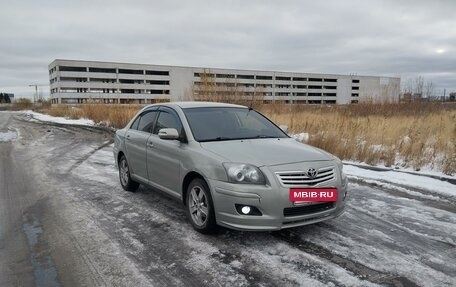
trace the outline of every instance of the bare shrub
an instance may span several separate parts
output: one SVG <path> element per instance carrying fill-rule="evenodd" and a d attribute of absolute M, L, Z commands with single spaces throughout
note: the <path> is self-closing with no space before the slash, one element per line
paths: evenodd
<path fill-rule="evenodd" d="M 90 104 L 85 104 L 74 107 L 64 106 L 57 106 L 41 111 L 53 116 L 66 117 L 73 119 L 83 118 L 90 119 L 99 124 L 117 128 L 123 128 L 142 107 L 139 105 L 116 105 L 94 104 L 88 103 Z"/>
<path fill-rule="evenodd" d="M 433 168 L 439 168 L 447 174 L 456 174 L 455 162 L 456 128 L 456 106 L 437 103 L 414 103 L 362 103 L 357 105 L 337 106 L 318 105 L 318 106 L 263 105 L 260 110 L 278 124 L 286 124 L 292 133 L 306 132 L 310 134 L 309 144 L 313 145 L 328 151 L 344 159 L 364 162 L 372 164 L 399 165 L 419 170 L 426 166 Z"/>
<path fill-rule="evenodd" d="M 12 103 L 11 109 L 14 110 L 27 110 L 32 108 L 33 106 L 33 104 L 30 99 L 22 98 L 20 98 L 16 100 Z"/>

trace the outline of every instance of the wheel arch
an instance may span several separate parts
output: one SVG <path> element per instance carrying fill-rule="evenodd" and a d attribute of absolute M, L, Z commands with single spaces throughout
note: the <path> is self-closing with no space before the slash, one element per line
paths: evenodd
<path fill-rule="evenodd" d="M 205 181 L 208 186 L 210 185 L 208 183 L 204 176 L 199 173 L 195 171 L 189 171 L 185 176 L 182 182 L 182 188 L 181 186 L 182 192 L 182 201 L 185 207 L 186 203 L 187 189 L 190 184 L 195 178 L 199 178 Z M 210 189 L 209 192 L 211 192 Z"/>
<path fill-rule="evenodd" d="M 117 155 L 117 166 L 119 166 L 121 157 L 126 155 L 124 153 L 123 151 L 119 151 Z"/>

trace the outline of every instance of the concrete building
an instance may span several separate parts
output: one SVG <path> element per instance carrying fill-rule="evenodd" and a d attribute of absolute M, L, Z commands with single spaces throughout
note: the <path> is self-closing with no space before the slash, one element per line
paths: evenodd
<path fill-rule="evenodd" d="M 65 60 L 56 59 L 49 66 L 50 90 L 52 103 L 83 103 L 90 101 L 109 103 L 135 103 L 144 104 L 165 101 L 188 100 L 202 94 L 227 95 L 237 94 L 242 97 L 251 97 L 260 98 L 266 102 L 273 102 L 282 101 L 287 103 L 310 104 L 348 104 L 363 101 L 398 101 L 400 90 L 400 78 L 365 76 L 267 71 L 169 66 L 106 62 Z"/>

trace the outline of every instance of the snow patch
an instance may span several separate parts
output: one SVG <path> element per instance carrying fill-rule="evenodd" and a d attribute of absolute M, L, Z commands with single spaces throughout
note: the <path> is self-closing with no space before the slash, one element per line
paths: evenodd
<path fill-rule="evenodd" d="M 309 140 L 309 134 L 307 133 L 297 133 L 299 134 L 295 134 L 289 135 L 293 138 L 300 142 L 307 143 Z"/>
<path fill-rule="evenodd" d="M 381 186 L 386 182 L 414 188 L 421 190 L 425 190 L 437 194 L 443 194 L 447 196 L 456 197 L 456 186 L 448 182 L 415 174 L 401 173 L 393 171 L 374 171 L 350 165 L 344 165 L 344 172 L 348 175 L 357 178 L 368 179 L 372 183 L 376 183 Z M 412 191 L 405 191 L 409 193 Z"/>
<path fill-rule="evenodd" d="M 87 119 L 70 119 L 66 117 L 56 117 L 48 115 L 43 114 L 29 110 L 23 111 L 23 113 L 29 117 L 31 121 L 36 121 L 49 122 L 63 124 L 77 125 L 90 126 L 94 126 L 95 122 L 91 120 Z"/>
<path fill-rule="evenodd" d="M 8 142 L 15 141 L 18 137 L 18 133 L 16 130 L 9 128 L 8 129 L 7 131 L 0 131 L 0 142 Z"/>

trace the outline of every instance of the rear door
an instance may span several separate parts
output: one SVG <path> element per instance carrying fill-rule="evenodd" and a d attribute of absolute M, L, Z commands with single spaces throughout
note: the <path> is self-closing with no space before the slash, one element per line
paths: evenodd
<path fill-rule="evenodd" d="M 127 158 L 130 168 L 130 172 L 133 177 L 144 182 L 148 181 L 146 154 L 147 146 L 147 141 L 151 134 L 156 117 L 158 113 L 157 108 L 147 110 L 140 114 L 130 127 L 126 134 L 125 139 Z"/>

